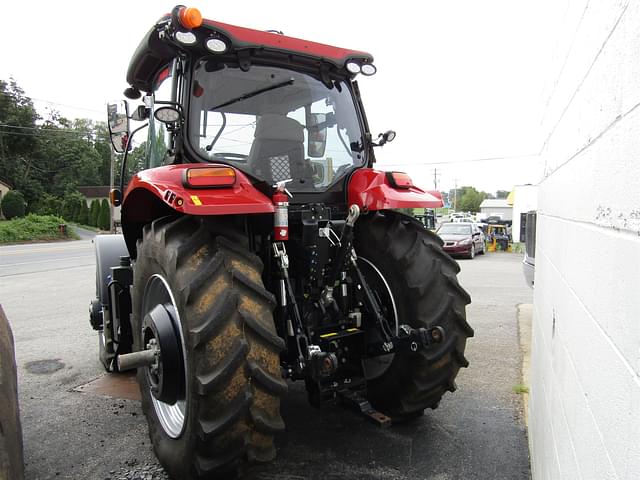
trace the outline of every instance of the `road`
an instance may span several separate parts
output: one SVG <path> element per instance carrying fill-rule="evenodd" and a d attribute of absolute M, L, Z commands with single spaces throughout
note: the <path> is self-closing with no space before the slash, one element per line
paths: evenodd
<path fill-rule="evenodd" d="M 257 478 L 274 480 L 333 479 L 426 479 L 433 480 L 466 479 L 526 479 L 530 477 L 526 430 L 523 423 L 521 398 L 512 388 L 521 383 L 520 370 L 521 359 L 516 318 L 517 304 L 531 303 L 532 294 L 522 279 L 519 255 L 501 253 L 461 261 L 460 281 L 474 298 L 467 315 L 477 335 L 469 341 L 467 351 L 470 367 L 460 372 L 457 392 L 445 396 L 439 409 L 428 412 L 415 423 L 384 430 L 341 408 L 314 409 L 307 404 L 303 385 L 293 385 L 282 406 L 288 433 L 278 439 L 278 459 L 262 471 Z M 151 451 L 144 420 L 137 401 L 77 392 L 75 388 L 103 375 L 97 357 L 97 337 L 88 323 L 88 304 L 95 291 L 94 253 L 90 239 L 71 242 L 0 247 L 0 298 L 15 334 L 27 479 L 79 479 L 164 478 Z"/>

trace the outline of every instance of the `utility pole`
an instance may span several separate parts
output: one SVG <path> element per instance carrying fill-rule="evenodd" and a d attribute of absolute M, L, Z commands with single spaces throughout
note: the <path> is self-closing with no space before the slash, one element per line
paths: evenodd
<path fill-rule="evenodd" d="M 454 211 L 457 211 L 457 179 L 454 179 Z"/>
<path fill-rule="evenodd" d="M 434 190 L 438 190 L 438 184 L 437 186 L 438 181 L 437 178 L 440 174 L 440 172 L 438 172 L 437 168 L 434 168 L 433 172 L 434 178 L 433 176 L 434 186 Z"/>

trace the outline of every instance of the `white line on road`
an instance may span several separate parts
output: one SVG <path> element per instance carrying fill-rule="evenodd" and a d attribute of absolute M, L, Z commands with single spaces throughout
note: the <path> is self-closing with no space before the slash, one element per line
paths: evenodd
<path fill-rule="evenodd" d="M 77 256 L 58 258 L 45 260 L 41 260 L 25 262 L 12 263 L 4 264 L 0 264 L 0 268 L 23 265 L 36 264 L 51 262 L 56 262 L 65 261 L 73 259 L 85 258 L 85 259 L 89 258 L 93 258 L 93 255 L 80 255 L 82 256 Z"/>
<path fill-rule="evenodd" d="M 73 244 L 65 248 L 56 247 L 48 248 L 32 248 L 16 250 L 11 250 L 4 248 L 0 250 L 0 257 L 7 255 L 23 254 L 38 253 L 43 253 L 63 251 L 69 251 L 72 249 L 79 247 L 83 249 L 93 249 L 92 244 L 88 244 L 82 245 Z"/>
<path fill-rule="evenodd" d="M 76 268 L 85 267 L 95 267 L 95 263 L 91 262 L 93 263 L 87 264 L 77 265 L 68 267 L 47 269 L 34 271 L 11 274 L 0 274 L 0 278 L 7 277 L 26 275 L 32 274 L 36 274 L 53 271 L 62 271 Z"/>

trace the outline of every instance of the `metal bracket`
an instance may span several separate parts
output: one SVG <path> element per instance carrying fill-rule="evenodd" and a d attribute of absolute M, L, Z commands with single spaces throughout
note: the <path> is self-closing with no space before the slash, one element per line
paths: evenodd
<path fill-rule="evenodd" d="M 362 396 L 359 392 L 351 390 L 340 390 L 338 394 L 344 403 L 356 408 L 360 413 L 380 427 L 386 428 L 392 425 L 392 419 L 386 415 L 378 411 L 371 405 L 367 399 Z"/>

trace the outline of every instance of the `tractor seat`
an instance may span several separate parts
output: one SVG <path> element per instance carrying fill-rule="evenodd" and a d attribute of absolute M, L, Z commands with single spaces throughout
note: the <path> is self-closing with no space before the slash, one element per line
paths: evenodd
<path fill-rule="evenodd" d="M 304 157 L 304 137 L 303 126 L 294 119 L 278 114 L 265 114 L 258 117 L 255 130 L 253 143 L 250 150 L 248 162 L 255 175 L 271 184 L 288 179 L 311 181 L 312 177 Z"/>

